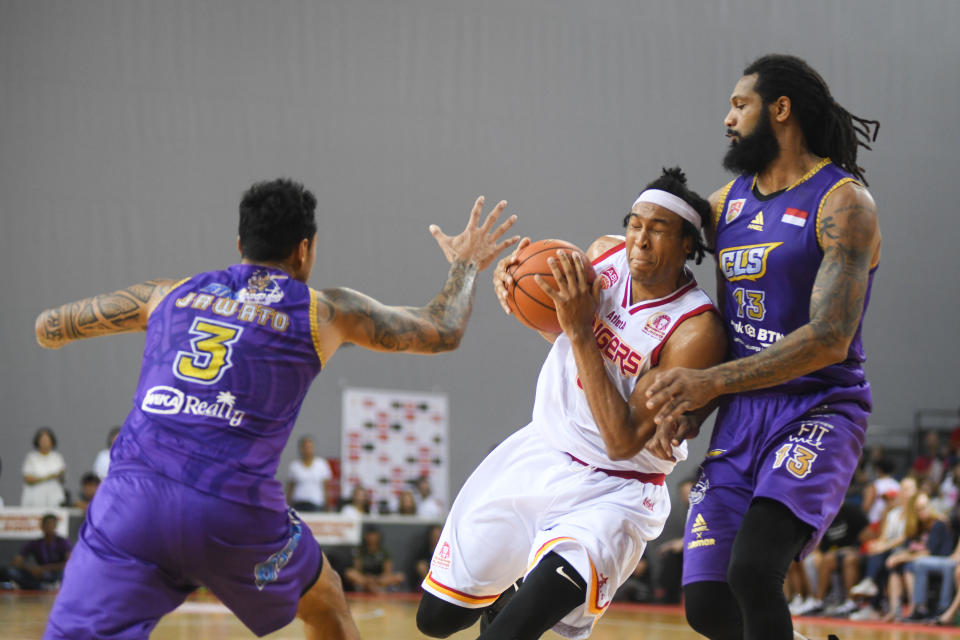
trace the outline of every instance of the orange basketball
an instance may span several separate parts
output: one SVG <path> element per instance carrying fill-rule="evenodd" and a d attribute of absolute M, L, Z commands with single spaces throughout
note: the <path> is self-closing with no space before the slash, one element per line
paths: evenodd
<path fill-rule="evenodd" d="M 539 286 L 534 279 L 534 275 L 541 275 L 548 284 L 556 288 L 556 282 L 547 263 L 548 258 L 557 258 L 557 251 L 562 249 L 571 254 L 580 253 L 583 262 L 588 282 L 592 283 L 595 278 L 595 273 L 589 260 L 579 248 L 572 244 L 561 240 L 548 239 L 531 243 L 517 254 L 518 263 L 508 268 L 507 273 L 513 277 L 513 284 L 508 288 L 507 303 L 516 318 L 525 325 L 536 330 L 551 333 L 560 333 L 561 329 L 552 299 Z"/>

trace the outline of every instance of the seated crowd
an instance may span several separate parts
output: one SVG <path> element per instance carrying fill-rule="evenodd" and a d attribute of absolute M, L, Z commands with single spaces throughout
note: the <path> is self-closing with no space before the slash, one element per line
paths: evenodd
<path fill-rule="evenodd" d="M 865 452 L 841 509 L 815 549 L 804 560 L 791 565 L 784 587 L 793 615 L 822 615 L 864 620 L 875 619 L 917 621 L 953 626 L 960 610 L 960 454 L 960 426 L 943 443 L 939 431 L 925 434 L 923 450 L 903 473 L 896 473 L 896 465 L 877 448 Z M 298 441 L 298 456 L 288 468 L 286 491 L 288 503 L 301 512 L 336 512 L 361 515 L 409 515 L 442 523 L 446 506 L 432 494 L 428 476 L 411 480 L 410 487 L 374 504 L 368 489 L 356 484 L 349 495 L 340 500 L 331 464 L 316 454 L 313 439 L 307 435 Z M 404 566 L 396 566 L 379 527 L 367 522 L 363 528 L 361 545 L 352 550 L 331 550 L 330 559 L 350 591 L 372 593 L 416 590 L 426 574 L 442 525 L 425 523 L 423 536 L 416 537 Z M 109 449 L 120 428 L 111 429 L 105 449 L 96 456 L 94 470 L 83 475 L 77 499 L 71 500 L 63 485 L 66 467 L 63 457 L 56 451 L 56 435 L 46 427 L 37 430 L 23 465 L 22 505 L 41 507 L 71 506 L 85 509 L 109 468 Z M 56 534 L 57 516 L 48 513 L 41 518 L 42 537 L 24 545 L 15 558 L 0 560 L 0 585 L 30 589 L 56 588 L 70 552 L 70 542 Z M 616 595 L 616 601 L 680 603 L 683 538 L 657 540 Z M 685 513 L 693 479 L 681 482 L 675 511 Z"/>

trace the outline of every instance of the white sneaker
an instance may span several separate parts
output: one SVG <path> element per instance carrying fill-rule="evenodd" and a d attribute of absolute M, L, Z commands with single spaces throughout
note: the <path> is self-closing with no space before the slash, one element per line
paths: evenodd
<path fill-rule="evenodd" d="M 797 594 L 793 598 L 788 604 L 789 612 L 790 610 L 791 615 L 796 615 L 795 610 L 804 605 L 804 600 L 801 595 Z"/>
<path fill-rule="evenodd" d="M 827 608 L 825 614 L 829 616 L 839 616 L 846 617 L 857 610 L 857 605 L 852 599 L 848 599 L 840 604 Z"/>
<path fill-rule="evenodd" d="M 806 615 L 820 611 L 823 609 L 823 603 L 821 600 L 817 599 L 812 596 L 808 596 L 802 604 L 793 611 L 791 611 L 792 615 L 801 616 Z"/>
<path fill-rule="evenodd" d="M 881 616 L 872 606 L 867 606 L 857 611 L 856 611 L 849 616 L 849 620 L 862 621 L 868 621 L 879 620 Z"/>
<path fill-rule="evenodd" d="M 856 585 L 850 589 L 850 595 L 854 596 L 875 597 L 878 593 L 878 588 L 874 581 L 868 577 L 862 580 Z"/>

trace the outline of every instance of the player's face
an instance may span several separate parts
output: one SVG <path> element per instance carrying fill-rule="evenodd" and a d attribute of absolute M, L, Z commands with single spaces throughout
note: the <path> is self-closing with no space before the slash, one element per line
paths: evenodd
<path fill-rule="evenodd" d="M 730 109 L 724 120 L 727 135 L 730 140 L 730 146 L 723 160 L 723 167 L 736 173 L 747 174 L 759 173 L 776 158 L 780 151 L 779 144 L 773 131 L 768 108 L 764 105 L 761 97 L 754 89 L 757 78 L 757 74 L 741 77 L 730 98 Z"/>
<path fill-rule="evenodd" d="M 310 439 L 306 439 L 301 442 L 300 450 L 302 457 L 309 460 L 313 458 L 315 454 L 315 447 L 314 442 Z"/>
<path fill-rule="evenodd" d="M 631 212 L 626 231 L 626 247 L 630 271 L 633 279 L 645 285 L 672 284 L 679 277 L 692 246 L 692 238 L 683 236 L 683 222 L 679 216 L 666 208 L 647 202 L 637 203 Z"/>

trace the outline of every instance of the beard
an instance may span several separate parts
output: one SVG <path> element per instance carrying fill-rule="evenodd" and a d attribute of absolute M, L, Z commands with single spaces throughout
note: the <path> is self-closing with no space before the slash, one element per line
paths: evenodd
<path fill-rule="evenodd" d="M 733 142 L 722 160 L 724 168 L 737 174 L 758 174 L 763 170 L 779 155 L 780 149 L 779 144 L 772 129 L 769 113 L 764 110 L 753 132 L 746 136 L 739 139 L 739 142 Z"/>

